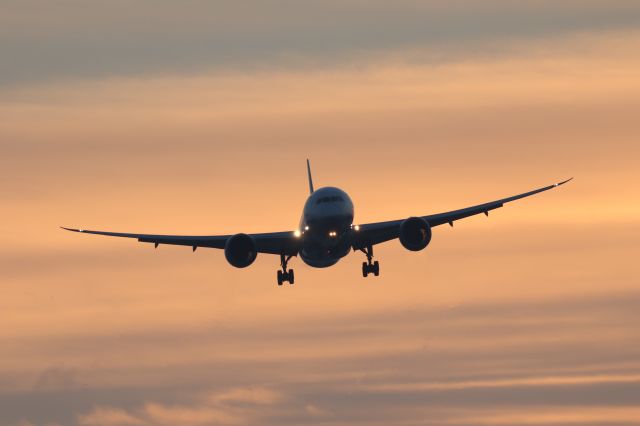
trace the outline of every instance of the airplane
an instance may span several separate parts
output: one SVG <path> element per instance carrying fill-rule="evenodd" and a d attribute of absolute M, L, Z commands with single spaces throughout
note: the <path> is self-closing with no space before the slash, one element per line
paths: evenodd
<path fill-rule="evenodd" d="M 372 274 L 377 277 L 380 273 L 379 262 L 373 260 L 373 246 L 398 238 L 403 247 L 411 251 L 419 251 L 425 249 L 431 241 L 433 227 L 448 223 L 452 228 L 455 221 L 479 214 L 489 215 L 489 211 L 502 207 L 506 203 L 552 189 L 571 181 L 573 178 L 521 194 L 466 208 L 423 216 L 412 216 L 404 219 L 364 224 L 354 224 L 354 205 L 347 193 L 337 187 L 325 187 L 314 189 L 310 163 L 307 158 L 307 173 L 310 194 L 305 203 L 297 230 L 271 233 L 201 236 L 161 235 L 98 231 L 61 227 L 66 230 L 75 232 L 136 239 L 140 242 L 154 244 L 156 249 L 160 244 L 190 246 L 194 252 L 198 247 L 223 249 L 227 262 L 238 269 L 248 267 L 255 261 L 258 253 L 279 255 L 281 269 L 277 271 L 277 282 L 280 287 L 285 281 L 292 285 L 295 280 L 293 269 L 288 269 L 288 263 L 292 257 L 299 256 L 307 265 L 317 268 L 331 267 L 352 251 L 362 251 L 368 260 L 362 263 L 362 274 L 364 278 Z"/>

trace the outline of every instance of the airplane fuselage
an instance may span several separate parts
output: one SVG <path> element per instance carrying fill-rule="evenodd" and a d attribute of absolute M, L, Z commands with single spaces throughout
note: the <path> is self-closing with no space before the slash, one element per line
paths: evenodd
<path fill-rule="evenodd" d="M 348 194 L 340 189 L 333 187 L 324 187 L 316 190 L 309 196 L 304 206 L 303 212 L 299 227 L 299 236 L 302 240 L 302 248 L 299 255 L 305 263 L 310 266 L 320 268 L 332 266 L 350 252 L 353 232 L 356 232 L 353 225 L 354 213 L 354 205 Z"/>

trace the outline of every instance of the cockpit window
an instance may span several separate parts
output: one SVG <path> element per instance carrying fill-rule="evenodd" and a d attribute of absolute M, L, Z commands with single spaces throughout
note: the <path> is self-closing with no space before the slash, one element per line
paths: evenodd
<path fill-rule="evenodd" d="M 319 198 L 316 202 L 316 204 L 326 203 L 333 202 L 344 202 L 344 199 L 340 196 L 333 196 L 329 197 L 325 197 Z"/>

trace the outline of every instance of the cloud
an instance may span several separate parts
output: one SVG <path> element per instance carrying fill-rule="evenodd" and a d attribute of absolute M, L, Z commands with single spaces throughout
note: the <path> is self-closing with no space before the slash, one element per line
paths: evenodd
<path fill-rule="evenodd" d="M 214 408 L 204 407 L 187 407 L 165 406 L 151 403 L 144 406 L 144 415 L 148 420 L 148 424 L 159 425 L 176 425 L 174 424 L 189 425 L 222 424 L 239 424 L 239 419 L 234 415 Z"/>
<path fill-rule="evenodd" d="M 218 424 L 318 424 L 339 425 L 347 423 L 383 424 L 392 421 L 402 425 L 414 422 L 416 418 L 424 418 L 428 425 L 489 425 L 520 424 L 524 425 L 605 424 L 633 424 L 639 411 L 633 403 L 636 398 L 619 400 L 601 399 L 586 407 L 584 394 L 603 384 L 636 382 L 634 387 L 628 389 L 629 394 L 638 390 L 638 377 L 619 376 L 615 377 L 578 377 L 556 377 L 529 379 L 500 380 L 482 383 L 456 382 L 416 386 L 390 387 L 371 389 L 347 389 L 330 386 L 316 389 L 312 397 L 307 390 L 302 392 L 302 398 L 294 394 L 265 403 L 263 399 L 256 405 L 252 404 L 240 406 L 226 398 L 194 398 L 189 405 L 171 406 L 147 402 L 143 406 L 124 412 L 120 410 L 99 408 L 78 417 L 78 425 L 168 425 L 177 423 L 187 425 Z M 219 395 L 255 393 L 250 388 L 239 392 L 235 389 Z M 541 388 L 534 392 L 522 393 L 521 386 Z M 603 387 L 600 391 L 612 391 L 619 394 L 619 389 Z M 332 407 L 331 411 L 321 408 L 317 404 Z M 565 398 L 572 393 L 577 393 L 582 396 Z M 494 388 L 495 392 L 487 392 L 487 388 Z M 304 402 L 311 397 L 315 402 Z M 524 409 L 523 404 L 530 408 Z"/>
<path fill-rule="evenodd" d="M 218 404 L 228 404 L 235 405 L 239 404 L 260 405 L 270 405 L 280 401 L 283 397 L 280 393 L 268 388 L 260 387 L 246 387 L 242 388 L 236 388 L 220 393 L 215 393 L 206 398 L 213 403 Z"/>
<path fill-rule="evenodd" d="M 327 412 L 325 411 L 313 404 L 307 404 L 304 408 L 307 413 L 311 416 L 313 417 L 317 417 L 326 416 Z"/>
<path fill-rule="evenodd" d="M 597 424 L 602 426 L 611 425 L 627 425 L 631 426 L 637 423 L 636 419 L 640 418 L 640 410 L 636 407 L 631 406 L 627 407 L 574 407 L 539 410 L 542 412 L 533 413 L 524 418 L 521 413 L 504 411 L 477 413 L 469 417 L 461 416 L 457 419 L 445 423 L 455 425 L 480 425 L 484 426 L 517 425 L 578 425 Z"/>
<path fill-rule="evenodd" d="M 151 426 L 162 425 L 219 425 L 251 424 L 251 420 L 262 407 L 275 405 L 282 401 L 282 395 L 272 389 L 258 386 L 234 388 L 202 395 L 195 395 L 189 405 L 164 404 L 153 402 L 147 402 L 142 406 L 126 411 L 121 409 L 98 407 L 85 414 L 79 414 L 77 424 L 83 426 L 110 426 L 147 425 Z"/>
<path fill-rule="evenodd" d="M 313 153 L 319 182 L 340 184 L 358 197 L 358 220 L 384 220 L 406 215 L 406 206 L 426 211 L 461 207 L 473 197 L 480 202 L 573 175 L 578 177 L 564 193 L 573 209 L 563 215 L 553 208 L 527 209 L 533 215 L 561 220 L 632 220 L 639 210 L 628 187 L 615 183 L 633 178 L 638 147 L 633 138 L 638 126 L 634 112 L 640 102 L 640 89 L 636 77 L 640 65 L 633 53 L 639 37 L 635 31 L 537 42 L 525 49 L 528 54 L 497 59 L 463 60 L 436 67 L 406 60 L 407 52 L 364 64 L 363 68 L 335 67 L 330 70 L 223 73 L 57 84 L 3 91 L 0 113 L 6 118 L 1 127 L 5 142 L 0 172 L 8 214 L 30 220 L 2 228 L 5 240 L 13 248 L 54 239 L 60 225 L 137 227 L 144 224 L 149 232 L 226 232 L 227 227 L 243 225 L 243 232 L 292 227 L 298 220 L 297 206 L 304 202 L 303 182 L 293 164 Z M 261 176 L 248 185 L 238 183 L 238 170 L 254 170 Z M 394 174 L 395 180 L 376 179 L 370 164 L 384 164 L 385 172 Z M 249 212 L 267 204 L 271 213 L 258 225 Z M 291 203 L 271 203 L 274 188 L 292 194 Z M 54 207 L 42 223 L 28 216 L 40 210 L 40 202 Z M 233 199 L 234 210 L 216 208 L 222 198 Z M 424 182 L 445 178 L 448 184 L 424 186 Z M 110 215 L 105 215 L 104 198 L 112 199 Z M 177 229 L 170 217 L 186 218 Z M 291 169 L 271 166 L 282 162 L 293 165 Z M 377 197 L 384 193 L 388 202 L 382 206 Z M 468 183 L 480 176 L 484 179 L 472 187 Z M 241 191 L 252 191 L 245 197 L 233 196 Z M 362 176 L 375 178 L 370 186 Z M 500 156 L 491 173 L 486 170 Z M 212 193 L 203 201 L 199 194 Z M 408 191 L 394 190 L 399 184 Z"/>
<path fill-rule="evenodd" d="M 76 373 L 73 368 L 55 367 L 50 367 L 43 371 L 38 377 L 34 386 L 34 391 L 48 391 L 67 390 L 75 388 L 77 386 L 76 379 Z"/>
<path fill-rule="evenodd" d="M 85 426 L 136 426 L 145 424 L 142 420 L 120 409 L 104 408 L 99 407 L 87 414 L 80 415 L 78 419 L 78 424 Z"/>
<path fill-rule="evenodd" d="M 640 375 L 628 374 L 622 375 L 603 375 L 569 376 L 528 377 L 488 380 L 441 382 L 412 383 L 373 385 L 364 388 L 365 391 L 378 392 L 419 392 L 474 389 L 478 388 L 533 387 L 558 386 L 593 385 L 604 384 L 622 384 L 627 383 L 640 384 Z"/>
<path fill-rule="evenodd" d="M 350 60 L 377 52 L 419 47 L 430 50 L 430 61 L 437 62 L 453 57 L 494 54 L 500 51 L 491 45 L 495 40 L 541 38 L 575 32 L 597 32 L 601 30 L 624 30 L 637 27 L 640 9 L 636 3 L 622 0 L 610 1 L 589 0 L 556 2 L 547 0 L 514 3 L 506 0 L 441 2 L 435 1 L 327 1 L 320 3 L 285 1 L 269 1 L 238 4 L 232 1 L 200 2 L 139 1 L 135 10 L 123 1 L 65 2 L 54 7 L 47 1 L 5 1 L 0 12 L 4 55 L 12 59 L 2 63 L 0 84 L 8 85 L 29 81 L 196 72 L 208 69 L 286 68 L 291 67 L 316 68 Z"/>
<path fill-rule="evenodd" d="M 296 315 L 296 323 L 279 320 L 248 324 L 225 331 L 216 326 L 199 331 L 187 328 L 170 332 L 141 332 L 130 336 L 93 338 L 79 337 L 76 344 L 67 339 L 53 341 L 34 352 L 53 347 L 74 348 L 85 355 L 66 361 L 76 366 L 80 380 L 87 385 L 81 390 L 60 388 L 44 392 L 3 390 L 0 408 L 6 419 L 25 418 L 22 406 L 39 407 L 28 420 L 38 423 L 48 419 L 66 423 L 60 413 L 72 414 L 80 425 L 252 424 L 326 424 L 391 422 L 403 424 L 427 415 L 436 424 L 473 424 L 472 417 L 487 424 L 500 424 L 500 415 L 520 416 L 523 421 L 537 422 L 536 409 L 560 416 L 587 416 L 578 406 L 600 407 L 592 418 L 633 419 L 633 410 L 625 409 L 640 402 L 640 369 L 638 347 L 627 343 L 637 340 L 638 293 L 566 299 L 475 304 L 464 304 L 458 307 L 387 309 L 365 314 L 343 314 L 332 318 Z M 101 356 L 89 348 L 101 348 Z M 55 403 L 56 412 L 46 407 Z M 553 423 L 542 418 L 540 424 Z M 126 356 L 126 362 L 116 361 Z"/>

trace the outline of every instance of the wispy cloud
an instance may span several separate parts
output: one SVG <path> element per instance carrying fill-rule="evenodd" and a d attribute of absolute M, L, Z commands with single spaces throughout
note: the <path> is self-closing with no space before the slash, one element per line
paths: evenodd
<path fill-rule="evenodd" d="M 222 392 L 213 392 L 205 395 L 195 396 L 189 405 L 169 405 L 151 402 L 146 403 L 142 406 L 127 411 L 116 408 L 97 407 L 85 414 L 80 414 L 77 419 L 78 425 L 83 426 L 171 425 L 206 425 L 219 424 L 224 425 L 251 424 L 258 413 L 264 413 L 266 406 L 271 406 L 281 401 L 282 395 L 274 390 L 262 387 L 232 388 Z"/>
<path fill-rule="evenodd" d="M 79 392 L 89 396 L 76 401 L 74 410 L 65 411 L 83 425 L 102 424 L 246 424 L 340 424 L 346 417 L 358 422 L 392 421 L 403 424 L 428 414 L 433 424 L 464 424 L 472 415 L 488 424 L 500 424 L 503 414 L 519 415 L 523 424 L 553 423 L 529 412 L 525 407 L 541 406 L 547 412 L 571 418 L 574 405 L 591 404 L 601 407 L 592 418 L 601 420 L 611 406 L 612 418 L 632 422 L 634 410 L 624 409 L 639 402 L 640 370 L 638 347 L 629 343 L 637 340 L 637 293 L 577 299 L 471 305 L 452 308 L 383 311 L 362 315 L 346 315 L 334 318 L 298 316 L 295 324 L 280 328 L 281 320 L 237 327 L 225 332 L 217 327 L 195 333 L 186 329 L 172 333 L 147 333 L 118 337 L 63 339 L 38 349 L 44 355 L 54 347 L 76 348 L 87 356 L 74 357 L 76 387 L 47 387 L 24 392 L 3 391 L 3 400 L 39 401 L 44 416 L 47 412 L 45 401 L 74 401 Z M 7 417 L 24 415 L 16 405 L 0 407 Z M 99 356 L 92 348 L 102 348 Z"/>
<path fill-rule="evenodd" d="M 494 40 L 542 38 L 576 32 L 637 29 L 640 9 L 635 2 L 622 0 L 610 1 L 590 0 L 510 2 L 506 0 L 441 2 L 437 1 L 324 1 L 320 3 L 276 0 L 238 4 L 232 1 L 202 2 L 138 1 L 135 8 L 122 1 L 95 1 L 88 5 L 84 2 L 70 1 L 52 5 L 49 1 L 5 1 L 0 9 L 0 24 L 4 57 L 10 59 L 2 62 L 0 84 L 47 80 L 194 72 L 209 69 L 285 68 L 292 67 L 315 68 L 351 60 L 374 53 L 417 47 L 430 50 L 430 61 L 437 62 L 453 57 L 476 55 L 493 55 L 501 50 L 491 47 Z"/>

